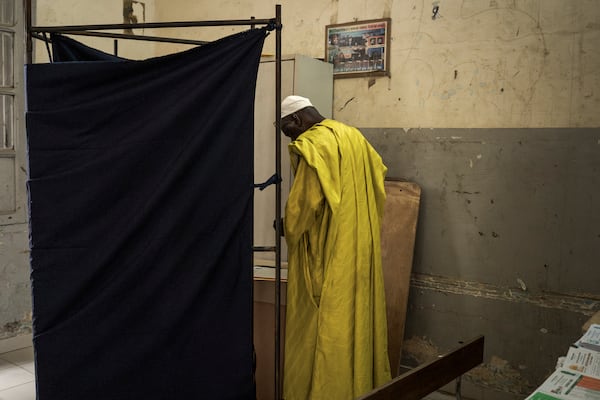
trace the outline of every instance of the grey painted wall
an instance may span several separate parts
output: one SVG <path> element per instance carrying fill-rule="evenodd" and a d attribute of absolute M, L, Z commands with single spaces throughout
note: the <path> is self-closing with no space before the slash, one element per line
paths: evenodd
<path fill-rule="evenodd" d="M 29 253 L 28 230 L 27 224 L 16 224 L 0 226 L 0 340 L 4 338 L 31 332 L 31 290 L 29 276 Z"/>
<path fill-rule="evenodd" d="M 334 117 L 355 126 L 375 127 L 364 131 L 384 157 L 392 175 L 419 183 L 423 190 L 406 336 L 406 363 L 413 363 L 453 347 L 457 341 L 481 333 L 486 335 L 486 365 L 473 376 L 472 398 L 504 398 L 497 389 L 521 393 L 539 384 L 571 342 L 579 336 L 579 327 L 594 308 L 599 309 L 598 273 L 594 271 L 594 261 L 598 259 L 598 214 L 593 205 L 598 201 L 598 129 L 478 129 L 489 128 L 599 127 L 600 55 L 596 48 L 600 34 L 597 22 L 600 9 L 585 2 L 567 2 L 560 0 L 491 1 L 487 0 L 448 0 L 440 4 L 439 18 L 432 19 L 432 2 L 387 0 L 283 1 L 283 53 L 324 57 L 324 29 L 327 24 L 386 17 L 392 18 L 391 75 L 384 78 L 335 79 L 334 84 Z M 264 17 L 273 15 L 273 3 L 262 1 L 224 1 L 216 8 L 213 1 L 172 0 L 167 2 L 145 0 L 147 21 Z M 23 314 L 30 296 L 24 288 L 28 270 L 24 235 L 6 231 L 1 241 L 15 247 L 0 249 L 10 255 L 0 260 L 0 327 L 17 319 L 28 323 Z M 37 0 L 37 24 L 50 25 L 121 22 L 122 0 L 82 1 L 74 8 L 71 0 Z M 209 32 L 179 30 L 170 34 L 207 39 Z M 425 126 L 437 129 L 380 129 L 405 126 Z M 273 36 L 267 40 L 265 52 L 274 52 Z M 119 43 L 121 54 L 137 58 L 134 54 Z M 13 272 L 12 259 L 20 259 L 17 276 Z M 112 40 L 99 47 L 111 52 Z M 174 51 L 160 47 L 155 55 Z M 42 43 L 38 43 L 40 56 L 46 55 Z M 213 32 L 218 38 L 225 30 Z"/>
<path fill-rule="evenodd" d="M 480 334 L 486 335 L 485 365 L 472 372 L 465 393 L 481 399 L 521 399 L 539 385 L 554 368 L 557 358 L 566 354 L 569 345 L 581 336 L 581 326 L 600 306 L 600 271 L 597 267 L 600 251 L 600 129 L 370 129 L 361 130 L 382 156 L 389 169 L 388 176 L 416 182 L 422 187 L 422 193 L 403 357 L 407 365 L 414 365 L 458 345 L 458 341 L 467 340 Z"/>

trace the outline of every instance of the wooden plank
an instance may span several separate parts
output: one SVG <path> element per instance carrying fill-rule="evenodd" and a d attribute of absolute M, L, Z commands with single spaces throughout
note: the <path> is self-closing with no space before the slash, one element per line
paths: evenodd
<path fill-rule="evenodd" d="M 275 376 L 275 341 L 274 337 L 275 325 L 275 310 L 274 297 L 275 285 L 274 281 L 265 281 L 255 280 L 254 285 L 254 301 L 253 305 L 254 309 L 254 322 L 253 327 L 254 333 L 255 367 L 256 398 L 260 400 L 274 400 L 276 397 L 274 388 Z M 282 283 L 282 295 L 280 311 L 281 312 L 282 334 L 282 339 L 280 343 L 280 350 L 281 360 L 284 356 L 285 319 L 286 311 L 286 283 Z"/>
<path fill-rule="evenodd" d="M 484 336 L 479 336 L 471 341 L 429 363 L 424 364 L 394 379 L 388 383 L 359 398 L 359 400 L 418 400 L 440 388 L 483 362 L 484 342 Z"/>
<path fill-rule="evenodd" d="M 400 181 L 385 180 L 385 188 L 387 197 L 385 205 L 381 231 L 382 266 L 384 278 L 388 329 L 388 348 L 392 377 L 398 377 L 408 300 L 410 278 L 412 269 L 415 239 L 420 201 L 421 188 L 415 183 Z"/>

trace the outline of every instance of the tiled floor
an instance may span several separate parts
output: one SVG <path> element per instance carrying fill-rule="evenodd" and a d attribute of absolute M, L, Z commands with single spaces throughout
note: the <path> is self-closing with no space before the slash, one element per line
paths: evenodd
<path fill-rule="evenodd" d="M 35 381 L 33 357 L 33 350 L 32 346 L 21 348 L 0 354 L 0 400 L 35 400 Z"/>

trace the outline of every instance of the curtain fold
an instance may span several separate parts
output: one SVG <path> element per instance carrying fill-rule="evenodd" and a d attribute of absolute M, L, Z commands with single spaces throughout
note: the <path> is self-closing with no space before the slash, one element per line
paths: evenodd
<path fill-rule="evenodd" d="M 126 59 L 89 47 L 73 39 L 60 34 L 52 33 L 50 36 L 52 48 L 52 60 L 55 62 L 82 61 L 109 61 L 126 60 Z"/>
<path fill-rule="evenodd" d="M 255 399 L 252 358 L 252 221 L 254 98 L 257 72 L 266 31 L 258 29 L 236 34 L 186 52 L 140 61 L 97 59 L 85 50 L 83 61 L 27 65 L 27 132 L 29 167 L 30 234 L 34 340 L 38 400 L 193 399 Z M 65 54 L 78 54 L 86 47 L 70 39 L 71 49 Z"/>

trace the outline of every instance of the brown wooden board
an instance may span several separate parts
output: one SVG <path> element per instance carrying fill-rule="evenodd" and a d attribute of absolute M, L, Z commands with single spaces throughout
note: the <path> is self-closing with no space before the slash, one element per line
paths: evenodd
<path fill-rule="evenodd" d="M 275 400 L 275 334 L 275 282 L 272 280 L 255 280 L 254 285 L 254 347 L 256 359 L 255 381 L 256 385 L 256 400 Z M 284 345 L 285 329 L 286 307 L 286 283 L 282 281 L 281 288 L 282 293 L 280 310 L 281 320 L 281 331 L 280 352 L 281 360 L 284 360 Z M 281 368 L 281 375 L 282 377 L 283 368 Z"/>
<path fill-rule="evenodd" d="M 421 190 L 417 184 L 409 182 L 386 180 L 385 187 L 387 194 L 381 231 L 382 264 L 385 286 L 388 330 L 388 347 L 391 369 L 393 378 L 398 375 L 406 315 L 410 278 L 412 267 L 415 238 L 418 216 Z"/>

